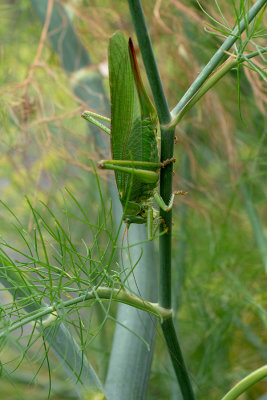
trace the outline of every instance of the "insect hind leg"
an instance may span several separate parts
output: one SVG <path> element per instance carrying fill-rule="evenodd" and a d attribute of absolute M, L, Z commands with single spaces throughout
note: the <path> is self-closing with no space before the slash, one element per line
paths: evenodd
<path fill-rule="evenodd" d="M 173 206 L 175 195 L 184 195 L 187 193 L 183 190 L 179 190 L 181 191 L 176 191 L 173 193 L 172 194 L 170 200 L 168 204 L 165 203 L 163 199 L 157 191 L 154 191 L 154 198 L 159 207 L 165 212 L 166 212 L 170 211 Z"/>

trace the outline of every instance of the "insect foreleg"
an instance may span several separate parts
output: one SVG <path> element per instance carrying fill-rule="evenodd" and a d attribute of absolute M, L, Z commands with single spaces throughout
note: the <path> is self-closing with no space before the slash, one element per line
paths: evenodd
<path fill-rule="evenodd" d="M 98 114 L 89 111 L 85 111 L 80 115 L 89 122 L 93 124 L 105 132 L 110 135 L 110 129 L 100 122 L 97 120 L 100 120 L 111 123 L 111 120 L 107 117 L 102 116 Z"/>

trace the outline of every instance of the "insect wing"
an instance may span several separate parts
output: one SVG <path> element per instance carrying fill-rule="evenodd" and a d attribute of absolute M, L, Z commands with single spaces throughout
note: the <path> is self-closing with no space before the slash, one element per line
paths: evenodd
<path fill-rule="evenodd" d="M 152 147 L 156 144 L 154 128 L 152 129 L 153 135 L 151 136 L 151 128 L 147 129 L 148 121 L 142 119 L 142 114 L 141 105 L 134 74 L 132 61 L 130 56 L 128 44 L 124 36 L 120 33 L 117 33 L 111 37 L 109 45 L 109 74 L 111 98 L 111 145 L 112 155 L 114 160 L 154 161 L 158 162 L 158 152 L 151 151 L 151 138 L 155 141 Z M 150 197 L 155 184 L 147 184 L 143 182 L 141 178 L 116 170 L 115 175 L 120 197 L 123 205 L 126 200 L 139 202 Z"/>
<path fill-rule="evenodd" d="M 129 40 L 129 51 L 133 74 L 134 76 L 135 86 L 137 90 L 139 100 L 140 108 L 141 119 L 142 133 L 142 144 L 141 149 L 138 150 L 142 152 L 142 160 L 145 161 L 155 162 L 159 162 L 159 153 L 157 143 L 157 132 L 159 124 L 157 114 L 155 109 L 148 96 L 143 84 L 133 44 L 131 38 Z"/>

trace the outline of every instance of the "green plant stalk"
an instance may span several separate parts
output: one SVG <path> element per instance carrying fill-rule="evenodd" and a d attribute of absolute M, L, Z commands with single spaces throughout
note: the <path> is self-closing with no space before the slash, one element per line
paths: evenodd
<path fill-rule="evenodd" d="M 155 104 L 161 125 L 168 124 L 171 118 L 166 99 L 154 55 L 140 0 L 128 0 L 130 10 L 143 59 Z M 164 308 L 171 309 L 171 257 L 172 225 L 172 211 L 165 212 L 161 209 L 161 217 L 164 219 L 165 227 L 161 226 L 161 233 L 167 226 L 168 232 L 160 237 L 160 257 L 159 280 L 159 305 Z M 176 376 L 180 386 L 183 397 L 188 400 L 195 398 L 188 374 L 186 370 L 172 319 L 167 322 L 162 324 L 162 329 L 167 345 L 173 365 Z M 169 202 L 172 192 L 172 186 L 173 166 L 170 164 L 161 169 L 160 178 L 160 194 L 166 204 Z M 161 162 L 173 156 L 174 140 L 174 128 L 170 130 L 161 129 Z"/>
<path fill-rule="evenodd" d="M 161 209 L 161 217 L 164 220 L 164 224 L 168 230 L 166 234 L 160 237 L 159 247 L 160 249 L 160 253 L 159 294 L 159 303 L 162 307 L 172 309 L 172 295 L 171 291 L 172 287 L 171 276 L 172 248 L 172 210 L 165 212 Z M 160 178 L 160 192 L 163 199 L 169 199 L 172 192 L 172 187 L 173 165 L 167 165 L 166 167 L 161 169 Z M 174 138 L 174 129 L 170 131 L 166 131 L 162 128 L 162 137 L 161 141 L 162 147 L 161 151 L 162 159 L 167 159 L 173 156 L 174 144 L 174 139 L 170 140 L 170 138 Z M 160 226 L 160 231 L 164 232 L 164 226 Z"/>
<path fill-rule="evenodd" d="M 36 324 L 36 328 L 40 331 L 46 341 L 57 356 L 72 382 L 78 395 L 82 399 L 86 399 L 90 393 L 92 400 L 97 398 L 92 396 L 102 396 L 98 398 L 103 400 L 106 398 L 104 394 L 104 389 L 95 372 L 86 357 L 82 353 L 76 341 L 63 323 L 58 324 L 54 327 L 50 326 L 46 327 L 44 320 L 44 324 Z M 0 259 L 0 282 L 7 288 L 14 299 L 20 306 L 24 308 L 27 313 L 22 321 L 16 324 L 10 326 L 10 328 L 0 333 L 0 338 L 29 322 L 36 323 L 36 317 L 40 319 L 47 314 L 43 314 L 43 310 L 48 306 L 39 300 L 40 294 L 33 288 L 24 275 L 18 268 L 5 257 L 1 254 Z"/>
<path fill-rule="evenodd" d="M 163 87 L 160 77 L 151 42 L 143 11 L 142 6 L 140 0 L 128 0 L 129 7 L 131 14 L 132 19 L 137 37 L 143 60 L 153 97 L 155 105 L 159 118 L 160 124 L 166 124 L 170 121 L 171 117 Z"/>
<path fill-rule="evenodd" d="M 267 376 L 267 365 L 264 366 L 254 371 L 236 384 L 221 400 L 234 400 L 236 399 L 243 393 L 253 385 L 261 380 Z"/>
<path fill-rule="evenodd" d="M 217 70 L 212 73 L 190 100 L 184 107 L 169 124 L 165 125 L 167 130 L 174 127 L 181 121 L 183 117 L 200 99 L 202 97 L 223 77 L 232 69 L 236 67 L 239 63 L 240 64 L 248 59 L 252 58 L 267 51 L 267 47 L 258 51 L 256 51 L 247 55 L 246 57 L 235 58 L 234 56 L 230 56 Z"/>
<path fill-rule="evenodd" d="M 57 318 L 57 311 L 59 310 L 68 309 L 68 307 L 87 301 L 92 301 L 100 299 L 102 300 L 113 301 L 126 304 L 140 310 L 147 312 L 163 321 L 170 318 L 172 315 L 172 311 L 161 307 L 157 304 L 142 300 L 121 289 L 115 289 L 104 287 L 98 287 L 96 290 L 88 291 L 84 294 L 69 300 L 48 306 L 44 305 L 36 306 L 35 310 L 30 312 L 18 322 L 14 323 L 7 329 L 0 333 L 0 337 L 12 332 L 21 327 L 29 323 L 42 320 L 42 324 L 38 323 L 44 327 L 51 325 Z M 48 319 L 42 319 L 48 315 Z M 32 291 L 31 296 L 35 295 Z M 15 292 L 17 289 L 11 289 Z"/>
<path fill-rule="evenodd" d="M 175 330 L 173 320 L 174 319 L 170 318 L 163 321 L 161 325 L 164 336 L 176 376 L 179 383 L 181 392 L 184 400 L 190 400 L 195 399 L 195 397 L 187 370 L 186 366 Z"/>
<path fill-rule="evenodd" d="M 246 28 L 247 24 L 248 24 L 254 19 L 261 9 L 263 7 L 266 5 L 267 0 L 258 0 L 251 8 L 248 12 L 245 17 L 231 33 L 220 48 L 217 51 L 192 84 L 171 112 L 172 118 L 171 126 L 175 124 L 176 119 L 180 112 L 186 105 L 196 93 L 209 76 L 215 69 L 226 55 L 225 52 L 229 50 L 236 41 L 240 35 Z"/>

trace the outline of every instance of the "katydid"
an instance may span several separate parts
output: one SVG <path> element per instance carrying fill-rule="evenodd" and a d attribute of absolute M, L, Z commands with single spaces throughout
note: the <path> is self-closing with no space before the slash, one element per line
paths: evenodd
<path fill-rule="evenodd" d="M 150 238 L 153 220 L 153 213 L 151 205 L 153 196 L 158 205 L 165 211 L 169 211 L 173 207 L 174 193 L 167 206 L 157 191 L 160 168 L 174 161 L 170 159 L 161 164 L 157 142 L 157 134 L 159 127 L 157 113 L 146 92 L 142 81 L 133 45 L 131 39 L 127 42 L 123 34 L 118 32 L 111 37 L 109 44 L 108 60 L 109 66 L 109 76 L 111 100 L 111 120 L 89 111 L 83 112 L 82 117 L 100 128 L 110 135 L 112 160 L 101 160 L 98 166 L 104 169 L 114 170 L 120 199 L 123 209 L 124 220 L 128 226 L 132 223 L 142 224 L 147 222 L 149 226 Z M 111 123 L 111 130 L 98 121 L 99 119 Z"/>

